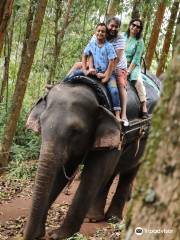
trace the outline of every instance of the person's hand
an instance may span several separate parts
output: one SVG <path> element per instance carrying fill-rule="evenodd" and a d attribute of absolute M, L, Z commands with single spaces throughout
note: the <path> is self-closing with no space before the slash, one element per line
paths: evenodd
<path fill-rule="evenodd" d="M 98 73 L 96 74 L 97 78 L 101 79 L 105 78 L 105 74 L 103 73 Z"/>
<path fill-rule="evenodd" d="M 83 72 L 86 77 L 88 74 L 87 70 L 86 69 L 82 69 Z"/>
<path fill-rule="evenodd" d="M 90 69 L 87 71 L 87 74 L 92 75 L 96 75 L 96 69 L 92 68 L 88 68 Z"/>
<path fill-rule="evenodd" d="M 105 76 L 105 77 L 101 79 L 101 82 L 104 83 L 108 82 L 109 78 Z"/>
<path fill-rule="evenodd" d="M 127 71 L 127 76 L 129 76 L 130 75 L 130 71 L 128 69 Z"/>

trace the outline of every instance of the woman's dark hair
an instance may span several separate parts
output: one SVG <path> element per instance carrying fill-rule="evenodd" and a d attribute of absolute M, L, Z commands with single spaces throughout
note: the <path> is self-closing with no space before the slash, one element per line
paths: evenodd
<path fill-rule="evenodd" d="M 129 24 L 129 26 L 127 31 L 127 35 L 129 38 L 130 32 L 130 26 L 136 21 L 138 21 L 140 24 L 140 29 L 136 36 L 135 37 L 137 40 L 141 38 L 142 36 L 143 27 L 143 23 L 142 20 L 141 20 L 137 18 L 138 19 L 132 19 Z"/>
<path fill-rule="evenodd" d="M 118 26 L 119 28 L 121 25 L 121 20 L 117 17 L 112 17 L 107 20 L 107 25 L 111 23 L 110 22 L 114 21 L 114 23 L 115 21 Z"/>

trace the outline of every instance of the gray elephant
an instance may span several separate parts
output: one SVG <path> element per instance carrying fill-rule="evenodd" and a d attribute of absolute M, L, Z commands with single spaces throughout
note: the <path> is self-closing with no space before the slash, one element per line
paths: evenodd
<path fill-rule="evenodd" d="M 114 216 L 121 218 L 124 205 L 130 194 L 131 185 L 137 171 L 139 165 L 138 161 L 144 149 L 149 127 L 145 123 L 145 135 L 140 134 L 139 128 L 132 132 L 122 139 L 122 130 L 120 125 L 111 112 L 101 105 L 97 95 L 92 86 L 84 84 L 84 77 L 82 83 L 77 81 L 77 84 L 65 83 L 54 86 L 50 91 L 47 96 L 39 101 L 32 110 L 27 121 L 27 127 L 37 131 L 41 131 L 42 141 L 38 168 L 36 176 L 33 197 L 32 206 L 24 234 L 24 240 L 32 240 L 40 238 L 45 235 L 45 224 L 48 211 L 51 205 L 68 182 L 69 178 L 73 175 L 79 164 L 83 162 L 84 166 L 79 186 L 63 223 L 60 228 L 54 231 L 50 235 L 50 239 L 63 239 L 69 237 L 79 231 L 81 225 L 85 217 L 92 219 L 100 220 L 104 218 L 104 210 L 107 194 L 110 186 L 115 176 L 120 172 L 120 180 L 115 194 L 106 214 L 107 218 Z M 128 113 L 129 119 L 137 118 L 139 113 L 139 101 L 134 89 L 129 85 L 129 93 Z M 149 111 L 151 112 L 159 97 L 157 91 L 150 84 L 146 84 L 147 92 L 149 95 Z"/>

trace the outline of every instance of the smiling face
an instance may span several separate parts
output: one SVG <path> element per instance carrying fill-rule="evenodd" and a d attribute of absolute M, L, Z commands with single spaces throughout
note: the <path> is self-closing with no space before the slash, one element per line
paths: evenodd
<path fill-rule="evenodd" d="M 132 22 L 129 28 L 130 32 L 131 37 L 132 36 L 135 36 L 140 32 L 141 28 L 141 22 L 137 21 L 133 21 L 135 22 Z"/>
<path fill-rule="evenodd" d="M 96 29 L 96 30 L 95 34 L 98 41 L 100 42 L 104 42 L 106 38 L 106 26 L 104 25 L 98 25 Z"/>
<path fill-rule="evenodd" d="M 111 20 L 107 26 L 107 30 L 109 38 L 115 38 L 118 34 L 119 29 L 119 25 L 115 20 Z"/>

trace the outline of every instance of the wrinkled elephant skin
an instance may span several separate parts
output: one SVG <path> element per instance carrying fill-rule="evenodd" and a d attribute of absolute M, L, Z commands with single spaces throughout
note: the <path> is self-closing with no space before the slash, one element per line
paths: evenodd
<path fill-rule="evenodd" d="M 28 118 L 27 127 L 37 131 L 41 131 L 42 141 L 38 168 L 35 181 L 35 186 L 33 196 L 32 206 L 24 234 L 24 240 L 34 240 L 45 235 L 45 225 L 48 209 L 68 182 L 67 176 L 72 176 L 79 164 L 83 162 L 84 166 L 81 178 L 81 181 L 64 221 L 60 227 L 50 235 L 52 239 L 64 239 L 78 232 L 85 217 L 91 220 L 101 220 L 105 217 L 107 219 L 115 217 L 122 220 L 123 209 L 126 201 L 130 199 L 132 184 L 139 167 L 139 160 L 143 153 L 147 139 L 148 131 L 144 136 L 140 138 L 138 129 L 134 134 L 134 137 L 126 137 L 126 141 L 122 146 L 120 139 L 121 132 L 120 125 L 112 114 L 98 103 L 95 95 L 91 88 L 81 85 L 60 84 L 52 88 L 45 99 L 42 99 L 32 110 Z M 135 92 L 132 87 L 128 87 L 128 113 L 129 119 L 137 118 L 139 113 L 139 100 Z M 119 180 L 116 191 L 106 213 L 104 211 L 108 192 L 114 178 L 119 173 Z M 149 103 L 148 108 L 151 113 L 159 97 L 150 85 L 146 90 Z"/>
<path fill-rule="evenodd" d="M 52 238 L 57 239 L 63 239 L 70 236 L 79 231 L 81 225 L 89 209 L 102 186 L 108 182 L 113 174 L 118 163 L 120 151 L 118 150 L 120 143 L 120 127 L 114 116 L 108 111 L 99 105 L 93 92 L 88 87 L 82 86 L 72 86 L 60 84 L 62 85 L 53 87 L 47 96 L 46 103 L 41 102 L 42 108 L 34 106 L 28 118 L 27 127 L 37 130 L 41 129 L 42 142 L 37 173 L 36 175 L 32 206 L 24 234 L 24 240 L 32 240 L 41 237 L 45 234 L 45 224 L 48 210 L 56 198 L 66 185 L 68 181 L 63 170 L 64 167 L 67 176 L 72 176 L 79 164 L 83 161 L 84 165 L 81 182 L 73 200 L 72 204 L 62 225 L 56 232 L 52 234 Z M 98 150 L 104 146 L 106 150 Z M 109 147 L 111 150 L 106 151 Z"/>

